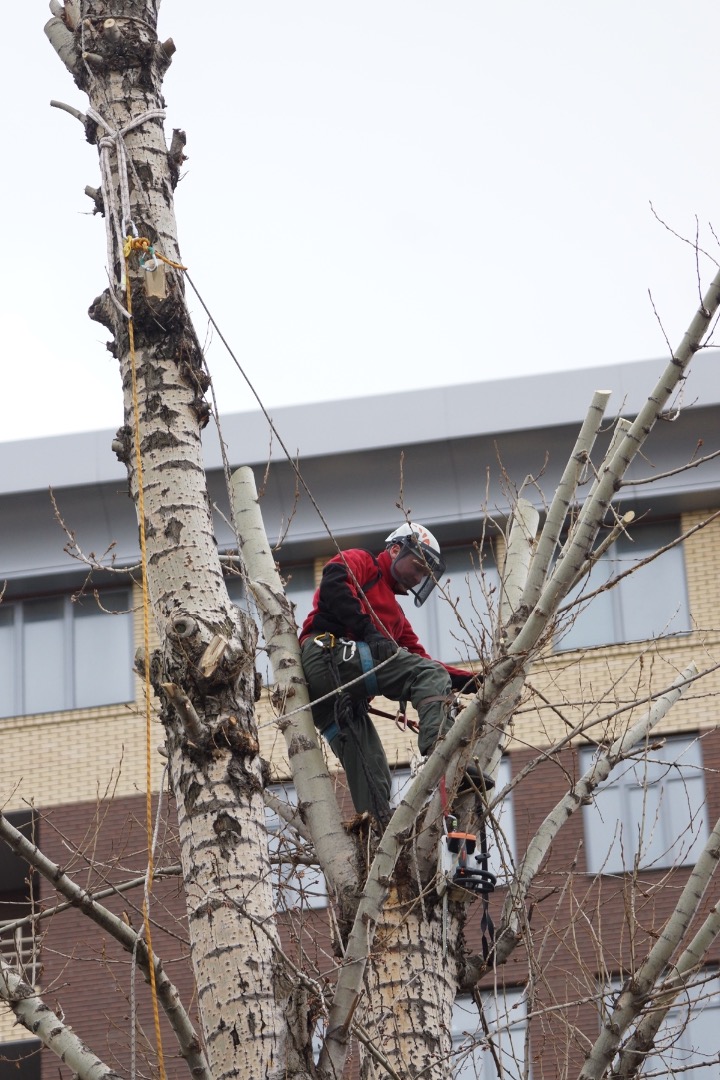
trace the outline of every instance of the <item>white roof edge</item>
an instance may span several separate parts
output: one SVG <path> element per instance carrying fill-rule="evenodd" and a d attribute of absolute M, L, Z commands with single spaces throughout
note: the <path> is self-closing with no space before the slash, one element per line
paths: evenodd
<path fill-rule="evenodd" d="M 646 400 L 665 368 L 665 359 L 625 363 L 425 389 L 268 409 L 274 424 L 289 453 L 303 458 L 522 430 L 563 426 L 581 422 L 596 389 L 607 386 L 612 394 L 607 415 L 633 415 Z M 0 443 L 0 494 L 124 481 L 126 473 L 110 448 L 114 432 L 110 429 Z M 259 464 L 266 461 L 270 437 L 266 418 L 260 409 L 221 417 L 222 430 L 232 463 Z M 685 407 L 720 405 L 720 350 L 699 352 L 690 368 L 685 395 Z M 206 467 L 211 470 L 222 465 L 216 433 L 204 438 Z"/>

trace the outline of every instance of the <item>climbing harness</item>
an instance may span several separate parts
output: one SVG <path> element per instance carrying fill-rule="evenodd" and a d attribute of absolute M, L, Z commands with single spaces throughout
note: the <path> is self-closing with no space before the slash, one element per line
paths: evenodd
<path fill-rule="evenodd" d="M 353 698 L 348 692 L 341 692 L 336 695 L 334 702 L 334 720 L 320 732 L 329 744 L 342 733 L 354 742 L 355 750 L 362 765 L 371 799 L 374 818 L 385 828 L 391 815 L 390 804 L 378 787 L 377 781 L 364 757 L 355 728 L 356 721 L 367 715 L 368 703 L 364 698 Z M 337 638 L 331 633 L 324 633 L 314 637 L 314 643 L 324 651 L 331 683 L 338 691 L 342 690 L 344 684 L 340 670 L 340 665 L 359 656 L 364 676 L 364 688 L 371 694 L 378 693 L 377 683 L 372 666 L 372 657 L 365 643 L 343 638 Z M 338 658 L 337 651 L 341 645 L 343 650 Z M 364 657 L 363 646 L 367 653 Z"/>

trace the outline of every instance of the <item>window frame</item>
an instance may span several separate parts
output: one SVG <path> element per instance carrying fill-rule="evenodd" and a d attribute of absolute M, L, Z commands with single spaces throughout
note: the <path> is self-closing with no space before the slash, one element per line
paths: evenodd
<path fill-rule="evenodd" d="M 76 625 L 86 614 L 76 605 L 76 593 L 67 591 L 17 597 L 3 601 L 0 611 L 12 611 L 12 618 L 7 622 L 12 637 L 11 686 L 12 699 L 6 712 L 0 698 L 0 721 L 17 717 L 107 707 L 132 703 L 135 698 L 133 671 L 134 637 L 133 601 L 132 585 L 128 584 L 106 586 L 97 590 L 100 602 L 105 608 L 105 600 L 110 606 L 116 603 L 113 597 L 117 598 L 117 613 L 106 616 L 124 619 L 127 650 L 126 657 L 125 694 L 108 700 L 104 695 L 89 703 L 78 704 L 79 684 L 75 669 L 79 654 Z M 29 617 L 32 606 L 44 603 L 57 603 L 60 610 L 58 618 L 43 620 L 54 627 L 59 627 L 62 645 L 62 655 L 58 666 L 62 673 L 62 685 L 52 706 L 45 708 L 33 708 L 27 698 L 27 679 L 31 677 L 34 658 L 26 629 L 34 623 Z M 82 602 L 94 605 L 98 603 L 93 594 L 87 594 L 82 597 Z"/>
<path fill-rule="evenodd" d="M 596 790 L 591 804 L 583 806 L 586 869 L 589 874 L 616 875 L 633 871 L 636 856 L 646 847 L 647 856 L 640 860 L 639 867 L 645 871 L 693 865 L 709 834 L 701 741 L 698 734 L 683 734 L 667 736 L 660 748 L 649 751 L 646 757 L 629 759 L 620 764 Z M 586 772 L 597 752 L 596 747 L 584 746 L 579 749 L 581 772 Z M 634 815 L 635 791 L 641 792 L 641 815 Z M 659 789 L 657 807 L 652 807 L 656 794 L 646 794 L 657 785 Z M 679 819 L 686 822 L 674 839 Z M 638 833 L 637 824 L 643 825 L 643 831 Z M 656 843 L 659 828 L 663 833 Z M 610 812 L 603 814 L 604 805 Z M 681 817 L 684 808 L 687 818 Z M 612 838 L 608 849 L 608 837 Z"/>
<path fill-rule="evenodd" d="M 527 1004 L 524 987 L 499 987 L 480 991 L 483 1008 L 493 1005 L 484 1015 L 492 1037 L 494 1024 L 499 1038 L 495 1048 L 503 1063 L 503 1075 L 506 1080 L 525 1080 L 525 1064 L 528 1030 Z M 458 1080 L 473 1080 L 485 1077 L 492 1078 L 496 1076 L 495 1064 L 487 1046 L 487 1038 L 471 995 L 458 995 L 453 1005 L 451 1025 L 452 1051 L 452 1075 Z M 474 1031 L 467 1030 L 471 1025 L 460 1028 L 470 1016 L 477 1021 Z M 513 1018 L 513 1013 L 522 1003 L 522 1015 Z M 496 1009 L 500 998 L 504 1003 L 503 1012 Z M 509 1044 L 507 1050 L 502 1046 L 506 1039 Z M 502 1024 L 498 1025 L 498 1017 L 502 1020 Z M 507 1017 L 510 1023 L 503 1023 Z"/>
<path fill-rule="evenodd" d="M 685 552 L 680 518 L 644 522 L 627 530 L 597 561 L 590 573 L 570 594 L 565 603 L 579 601 L 566 615 L 563 625 L 555 635 L 553 650 L 557 653 L 650 640 L 658 637 L 683 635 L 692 631 Z M 587 602 L 582 601 L 583 594 L 590 594 L 628 570 L 634 561 L 640 563 L 661 548 L 674 542 L 674 546 L 635 572 L 622 578 L 616 585 Z M 646 625 L 637 627 L 638 595 L 663 598 L 662 615 L 654 608 L 647 613 Z M 665 604 L 667 590 L 652 590 L 652 580 L 644 576 L 653 571 L 672 581 L 676 587 Z M 640 545 L 637 560 L 632 560 L 633 544 Z M 657 539 L 648 544 L 646 539 L 652 530 Z M 644 582 L 638 592 L 638 577 Z"/>

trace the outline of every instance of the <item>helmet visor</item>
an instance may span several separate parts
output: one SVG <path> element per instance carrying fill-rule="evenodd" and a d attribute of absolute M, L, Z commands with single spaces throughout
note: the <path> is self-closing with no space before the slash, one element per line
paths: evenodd
<path fill-rule="evenodd" d="M 391 567 L 394 578 L 415 598 L 415 606 L 422 606 L 434 588 L 445 569 L 445 562 L 440 554 L 428 546 L 414 539 L 402 541 L 401 549 L 394 559 Z"/>

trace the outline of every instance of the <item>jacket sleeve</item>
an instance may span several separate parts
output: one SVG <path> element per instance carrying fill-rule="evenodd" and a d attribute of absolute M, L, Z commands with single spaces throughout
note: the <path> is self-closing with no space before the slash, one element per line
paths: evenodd
<path fill-rule="evenodd" d="M 375 568 L 368 555 L 363 558 L 354 557 L 355 553 L 345 552 L 342 560 L 333 560 L 324 567 L 319 588 L 318 611 L 320 617 L 330 619 L 332 623 L 343 627 L 355 640 L 365 640 L 379 635 L 370 617 L 363 609 L 358 593 L 357 579 L 361 587 L 375 576 Z M 372 573 L 368 575 L 368 567 L 365 562 L 369 562 Z M 357 556 L 362 556 L 366 553 L 358 552 Z"/>

